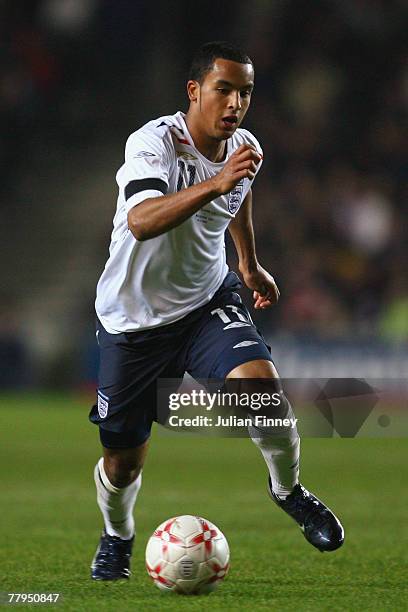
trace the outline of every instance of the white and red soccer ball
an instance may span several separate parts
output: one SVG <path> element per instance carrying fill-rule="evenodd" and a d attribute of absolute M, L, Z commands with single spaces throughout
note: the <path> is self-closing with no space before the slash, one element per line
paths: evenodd
<path fill-rule="evenodd" d="M 189 515 L 184 515 L 169 519 L 160 525 L 149 539 L 146 549 L 146 566 L 148 573 L 159 589 L 185 594 L 201 594 L 208 593 L 216 589 L 228 572 L 230 555 L 228 543 L 222 532 L 211 522 L 201 517 Z"/>

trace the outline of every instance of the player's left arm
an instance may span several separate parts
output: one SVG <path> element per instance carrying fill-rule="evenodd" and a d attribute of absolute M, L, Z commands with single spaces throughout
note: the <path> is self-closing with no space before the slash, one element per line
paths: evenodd
<path fill-rule="evenodd" d="M 239 263 L 239 270 L 247 287 L 253 290 L 254 308 L 259 309 L 264 309 L 273 305 L 278 301 L 280 293 L 274 279 L 259 263 L 256 256 L 255 239 L 252 220 L 252 192 L 250 188 L 239 210 L 234 219 L 229 223 L 229 230 L 233 240 L 238 255 Z"/>

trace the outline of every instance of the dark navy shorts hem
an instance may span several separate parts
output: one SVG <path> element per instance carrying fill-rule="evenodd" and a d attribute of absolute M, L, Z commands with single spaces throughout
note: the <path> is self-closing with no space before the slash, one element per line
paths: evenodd
<path fill-rule="evenodd" d="M 269 361 L 273 364 L 273 361 L 270 353 L 261 349 L 260 351 L 254 351 L 253 355 L 238 356 L 233 359 L 229 359 L 224 363 L 222 367 L 215 370 L 215 374 L 214 378 L 218 379 L 225 380 L 230 372 L 239 366 L 254 360 L 264 360 Z"/>

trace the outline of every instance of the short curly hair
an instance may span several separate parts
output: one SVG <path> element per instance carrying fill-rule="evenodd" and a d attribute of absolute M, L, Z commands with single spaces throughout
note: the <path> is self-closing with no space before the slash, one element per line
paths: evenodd
<path fill-rule="evenodd" d="M 225 41 L 215 41 L 213 42 L 208 42 L 201 46 L 194 56 L 190 68 L 189 75 L 189 79 L 197 81 L 201 84 L 206 76 L 211 70 L 216 59 L 220 58 L 229 60 L 244 64 L 254 64 L 247 54 L 237 47 Z"/>

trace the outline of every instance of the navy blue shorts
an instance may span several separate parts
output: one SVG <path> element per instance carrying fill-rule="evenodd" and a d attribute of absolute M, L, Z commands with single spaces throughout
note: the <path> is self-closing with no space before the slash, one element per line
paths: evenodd
<path fill-rule="evenodd" d="M 97 403 L 92 407 L 89 417 L 92 422 L 99 425 L 101 442 L 106 448 L 132 448 L 140 445 L 149 437 L 153 421 L 157 420 L 156 405 L 156 386 L 158 378 L 182 379 L 186 371 L 195 379 L 219 379 L 224 381 L 229 372 L 238 366 L 249 361 L 260 359 L 272 361 L 270 351 L 261 334 L 253 324 L 249 313 L 237 291 L 242 285 L 236 274 L 229 271 L 223 283 L 210 302 L 174 323 L 148 330 L 116 334 L 109 334 L 97 320 L 97 335 L 100 352 L 100 363 L 98 380 Z"/>

